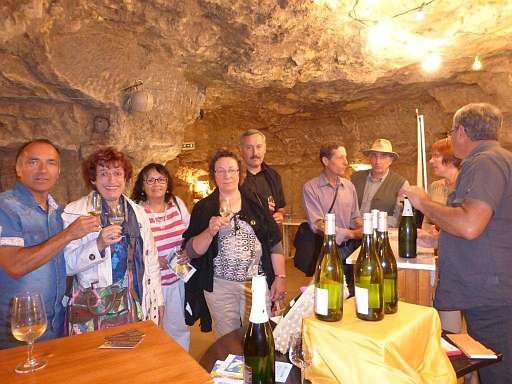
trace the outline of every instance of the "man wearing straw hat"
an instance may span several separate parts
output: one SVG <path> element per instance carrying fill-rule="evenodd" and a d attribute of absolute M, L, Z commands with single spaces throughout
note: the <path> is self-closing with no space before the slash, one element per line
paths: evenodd
<path fill-rule="evenodd" d="M 363 154 L 369 158 L 372 168 L 370 170 L 366 170 L 355 172 L 352 176 L 352 181 L 356 189 L 361 215 L 374 209 L 388 212 L 388 225 L 391 227 L 397 227 L 400 218 L 401 208 L 399 192 L 401 188 L 409 186 L 409 184 L 405 178 L 390 169 L 391 164 L 399 157 L 397 153 L 393 151 L 391 141 L 380 138 L 375 140 L 370 149 L 363 151 Z"/>

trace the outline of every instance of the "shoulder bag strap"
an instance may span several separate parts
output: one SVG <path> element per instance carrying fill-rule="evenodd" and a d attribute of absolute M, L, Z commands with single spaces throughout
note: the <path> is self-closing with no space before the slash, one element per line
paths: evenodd
<path fill-rule="evenodd" d="M 332 210 L 336 200 L 338 193 L 340 183 L 338 181 L 336 188 L 333 200 L 329 209 L 327 213 L 331 213 Z"/>

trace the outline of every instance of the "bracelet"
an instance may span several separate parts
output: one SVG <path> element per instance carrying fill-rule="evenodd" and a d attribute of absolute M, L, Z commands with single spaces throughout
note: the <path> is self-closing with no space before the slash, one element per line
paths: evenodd
<path fill-rule="evenodd" d="M 286 275 L 285 274 L 278 274 L 280 275 L 275 275 L 276 278 L 284 278 L 282 279 L 286 278 Z"/>

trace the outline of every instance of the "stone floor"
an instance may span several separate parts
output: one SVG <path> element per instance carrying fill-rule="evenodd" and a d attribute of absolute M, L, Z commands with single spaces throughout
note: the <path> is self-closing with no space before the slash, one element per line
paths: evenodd
<path fill-rule="evenodd" d="M 197 361 L 215 340 L 214 332 L 204 333 L 201 332 L 198 323 L 191 328 L 191 338 L 190 353 Z M 311 278 L 305 277 L 303 273 L 295 268 L 293 264 L 293 259 L 287 259 L 286 267 L 287 275 L 287 285 L 288 299 L 294 297 L 296 293 L 298 293 L 300 287 L 308 284 Z"/>

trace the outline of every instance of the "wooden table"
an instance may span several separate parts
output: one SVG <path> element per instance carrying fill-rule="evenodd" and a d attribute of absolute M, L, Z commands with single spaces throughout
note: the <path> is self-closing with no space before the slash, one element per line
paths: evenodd
<path fill-rule="evenodd" d="M 285 257 L 292 258 L 293 256 L 291 252 L 293 244 L 293 240 L 291 240 L 292 235 L 294 235 L 299 226 L 303 222 L 307 219 L 297 218 L 292 218 L 290 219 L 285 219 L 282 224 L 282 236 L 283 252 Z"/>
<path fill-rule="evenodd" d="M 245 329 L 241 328 L 225 335 L 217 340 L 205 353 L 201 358 L 199 363 L 206 371 L 210 372 L 216 360 L 223 360 L 230 354 L 243 355 L 243 341 Z M 480 368 L 500 362 L 502 359 L 502 354 L 498 352 L 498 359 L 470 359 L 463 355 L 448 357 L 456 373 L 459 378 L 470 372 L 474 371 Z M 300 372 L 298 368 L 293 366 L 287 379 L 286 384 L 300 384 Z M 276 351 L 276 360 L 290 363 L 288 357 Z"/>
<path fill-rule="evenodd" d="M 151 321 L 145 321 L 82 335 L 67 337 L 35 344 L 34 357 L 47 359 L 48 365 L 41 370 L 28 374 L 15 374 L 14 367 L 20 362 L 26 359 L 27 346 L 0 350 L 0 383 L 10 384 L 21 383 L 47 384 L 70 383 L 76 384 L 115 383 L 177 383 L 190 384 L 213 383 L 211 376 L 186 352 L 163 331 Z M 133 349 L 97 349 L 103 342 L 104 336 L 135 328 L 145 333 L 143 341 Z"/>
<path fill-rule="evenodd" d="M 409 303 L 427 306 L 432 306 L 436 282 L 436 271 L 437 259 L 432 248 L 426 248 L 418 247 L 418 253 L 416 258 L 407 259 L 398 257 L 398 235 L 396 229 L 390 229 L 389 236 L 391 246 L 397 262 L 398 272 L 398 289 L 399 299 Z M 357 248 L 347 259 L 347 264 L 355 264 L 361 248 Z"/>

